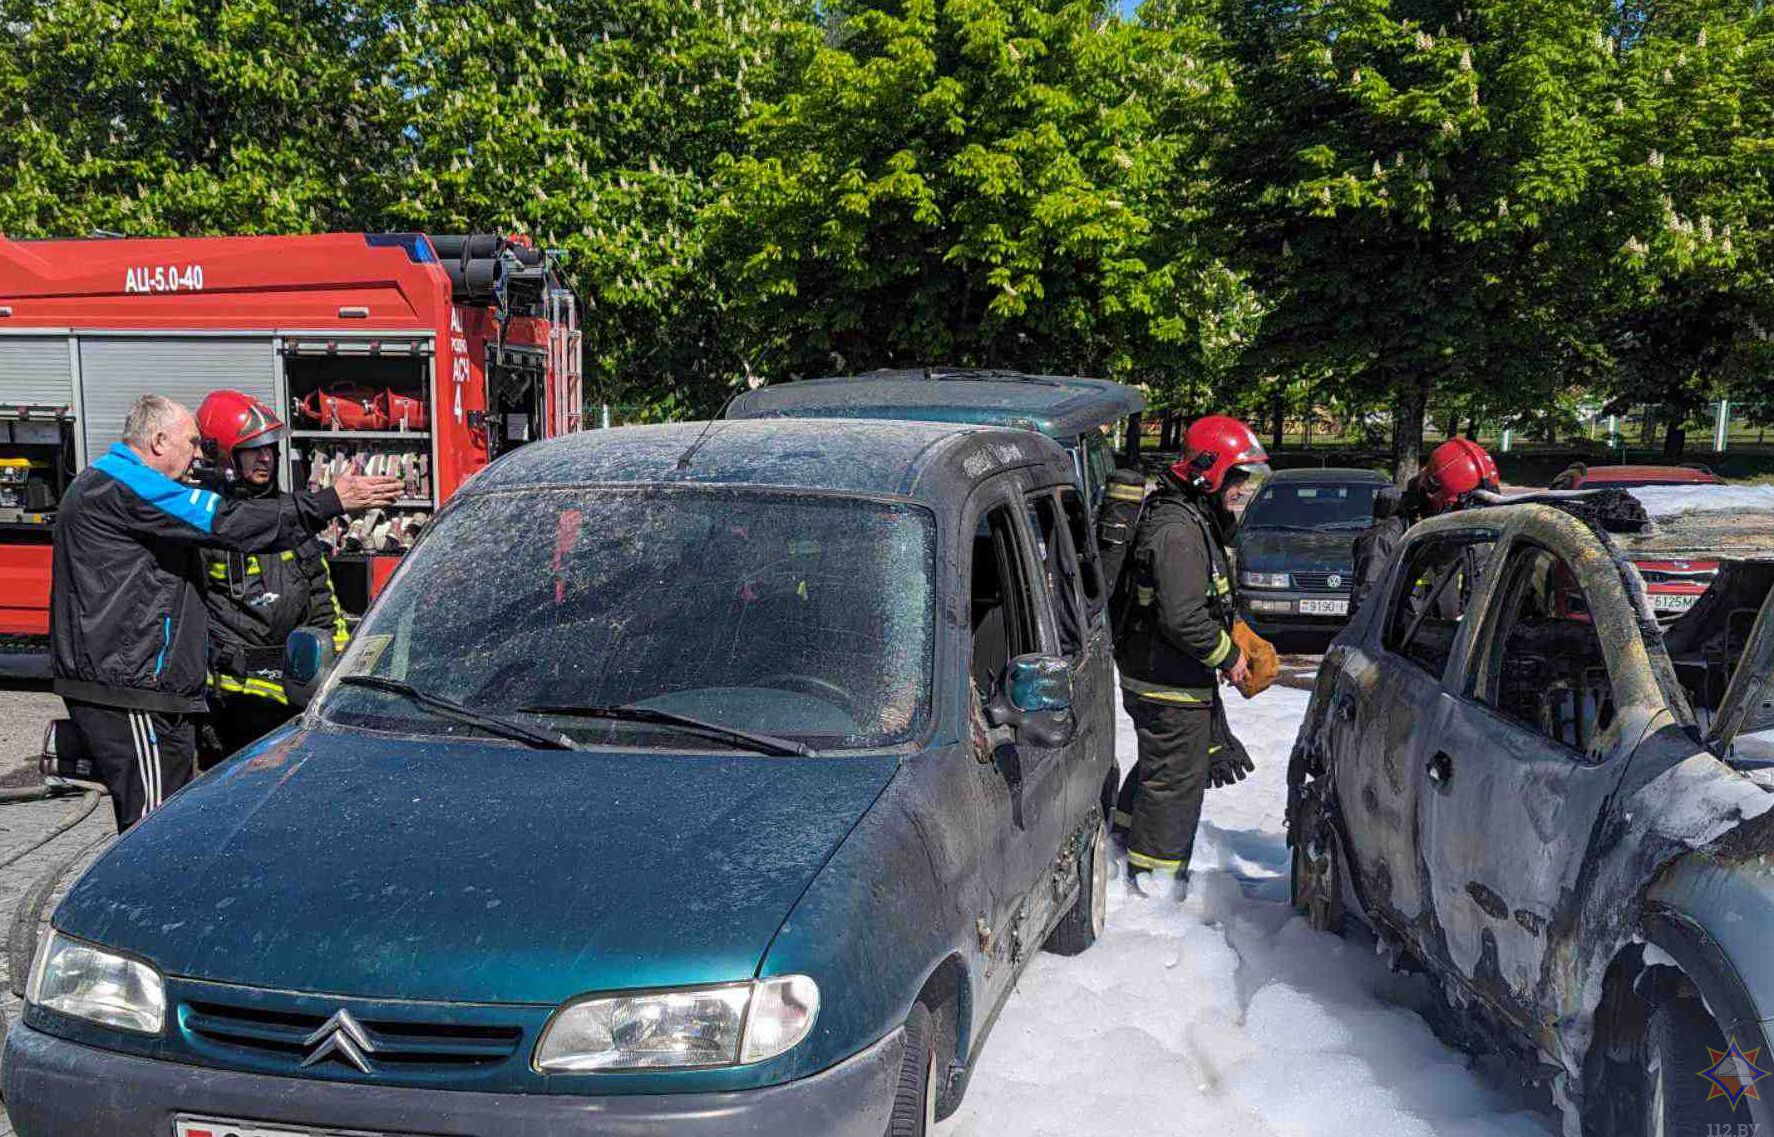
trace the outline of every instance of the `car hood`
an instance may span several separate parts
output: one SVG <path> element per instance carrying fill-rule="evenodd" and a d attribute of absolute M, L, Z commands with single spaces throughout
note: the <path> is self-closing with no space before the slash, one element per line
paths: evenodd
<path fill-rule="evenodd" d="M 78 882 L 54 916 L 58 929 L 145 957 L 170 974 L 205 980 L 347 996 L 551 1004 L 584 991 L 728 981 L 750 976 L 791 907 L 899 766 L 894 754 L 800 759 L 639 751 L 545 751 L 483 741 L 415 739 L 323 728 L 279 734 L 177 796 L 118 842 Z"/>
<path fill-rule="evenodd" d="M 1361 530 L 1309 531 L 1254 529 L 1240 531 L 1236 538 L 1236 553 L 1240 570 L 1261 572 L 1276 571 L 1322 571 L 1351 570 L 1353 562 L 1353 544 Z"/>

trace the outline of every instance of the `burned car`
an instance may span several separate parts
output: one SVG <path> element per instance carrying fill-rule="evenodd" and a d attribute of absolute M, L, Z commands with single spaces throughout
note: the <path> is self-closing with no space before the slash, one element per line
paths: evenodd
<path fill-rule="evenodd" d="M 79 879 L 53 916 L 5 1050 L 5 1103 L 22 1137 L 376 1134 L 726 1134 L 919 1135 L 956 1105 L 997 1013 L 1036 951 L 1082 952 L 1104 926 L 1115 719 L 1103 591 L 1070 458 L 1036 433 L 964 426 L 824 420 L 670 425 L 579 433 L 525 447 L 491 465 L 453 498 L 401 566 L 301 719 L 229 760 L 126 833 Z"/>
<path fill-rule="evenodd" d="M 1774 1014 L 1774 783 L 1768 760 L 1770 670 L 1774 668 L 1774 560 L 1727 558 L 1710 592 L 1670 628 L 1662 629 L 1629 553 L 1634 534 L 1611 535 L 1608 502 L 1581 496 L 1495 505 L 1430 519 L 1409 531 L 1382 586 L 1327 653 L 1290 763 L 1288 816 L 1294 902 L 1319 929 L 1361 921 L 1396 958 L 1429 974 L 1454 1012 L 1443 1023 L 1469 1043 L 1516 1058 L 1531 1078 L 1549 1083 L 1574 1134 L 1702 1134 L 1767 1121 L 1774 1094 L 1748 1092 L 1770 1064 L 1765 1022 Z"/>

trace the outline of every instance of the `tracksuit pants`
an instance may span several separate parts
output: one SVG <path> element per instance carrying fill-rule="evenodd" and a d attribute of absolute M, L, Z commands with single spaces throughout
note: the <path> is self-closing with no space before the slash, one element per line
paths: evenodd
<path fill-rule="evenodd" d="M 1213 756 L 1225 746 L 1243 749 L 1226 720 L 1224 706 L 1217 694 L 1207 704 L 1180 704 L 1143 698 L 1131 691 L 1123 691 L 1124 705 L 1136 728 L 1139 755 L 1137 763 L 1121 785 L 1116 804 L 1116 826 L 1127 830 L 1129 863 L 1133 868 L 1180 873 L 1188 870 Z"/>
<path fill-rule="evenodd" d="M 195 726 L 193 716 L 145 711 L 68 700 L 67 707 L 100 776 L 109 791 L 119 832 L 125 831 L 191 780 L 195 751 Z"/>

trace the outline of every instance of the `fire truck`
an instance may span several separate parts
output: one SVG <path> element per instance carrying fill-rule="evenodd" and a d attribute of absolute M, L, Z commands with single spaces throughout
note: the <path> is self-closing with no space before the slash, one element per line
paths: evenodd
<path fill-rule="evenodd" d="M 407 494 L 394 508 L 337 524 L 326 533 L 336 589 L 348 610 L 363 610 L 432 513 L 458 486 L 506 449 L 580 428 L 582 389 L 577 299 L 559 275 L 559 256 L 522 237 L 336 233 L 294 236 L 16 241 L 0 238 L 0 656 L 40 656 L 47 646 L 51 535 L 57 501 L 76 473 L 118 440 L 125 415 L 138 395 L 157 392 L 193 407 L 218 388 L 241 389 L 276 409 L 291 429 L 281 452 L 280 486 L 318 489 L 346 470 L 402 476 Z"/>

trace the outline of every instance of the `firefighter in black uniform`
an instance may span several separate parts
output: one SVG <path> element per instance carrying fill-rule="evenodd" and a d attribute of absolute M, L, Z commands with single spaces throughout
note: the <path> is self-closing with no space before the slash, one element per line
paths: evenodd
<path fill-rule="evenodd" d="M 300 709 L 285 691 L 282 673 L 284 643 L 291 632 L 306 627 L 331 636 L 337 651 L 346 646 L 347 626 L 333 588 L 322 544 L 312 536 L 294 547 L 256 552 L 210 549 L 203 552 L 210 637 L 210 720 L 200 751 L 200 765 L 206 769 L 287 721 Z M 277 499 L 277 448 L 285 426 L 267 406 L 240 392 L 226 390 L 210 393 L 195 416 L 206 454 L 216 467 L 214 489 L 228 500 Z"/>
<path fill-rule="evenodd" d="M 1209 416 L 1190 424 L 1182 458 L 1167 471 L 1159 489 L 1147 501 L 1132 548 L 1128 595 L 1123 598 L 1116 649 L 1125 706 L 1138 732 L 1139 764 L 1123 785 L 1117 812 L 1127 828 L 1129 879 L 1136 889 L 1144 872 L 1169 872 L 1186 888 L 1189 862 L 1205 788 L 1241 779 L 1252 765 L 1226 725 L 1217 684 L 1242 680 L 1248 665 L 1230 635 L 1236 616 L 1226 539 L 1236 505 L 1255 492 L 1269 472 L 1266 452 L 1250 428 L 1232 417 Z"/>
<path fill-rule="evenodd" d="M 1457 437 L 1440 444 L 1432 453 L 1426 466 L 1402 491 L 1384 490 L 1376 496 L 1374 524 L 1354 539 L 1355 582 L 1350 604 L 1357 611 L 1390 566 L 1393 552 L 1415 521 L 1463 507 L 1471 494 L 1479 490 L 1499 491 L 1501 475 L 1493 458 L 1477 442 Z M 1477 580 L 1477 551 L 1468 548 L 1458 591 L 1444 590 L 1440 604 L 1449 620 L 1457 617 Z"/>
<path fill-rule="evenodd" d="M 193 768 L 195 716 L 203 711 L 209 617 L 200 593 L 205 576 L 199 551 L 206 546 L 248 550 L 291 547 L 345 512 L 393 502 L 402 488 L 399 479 L 346 476 L 322 492 L 261 501 L 229 500 L 182 482 L 201 444 L 191 412 L 163 396 L 139 397 L 125 419 L 123 439 L 76 477 L 59 504 L 54 531 L 50 637 L 55 691 L 67 702 L 74 735 L 109 789 L 119 830 L 127 829 L 188 781 Z"/>

